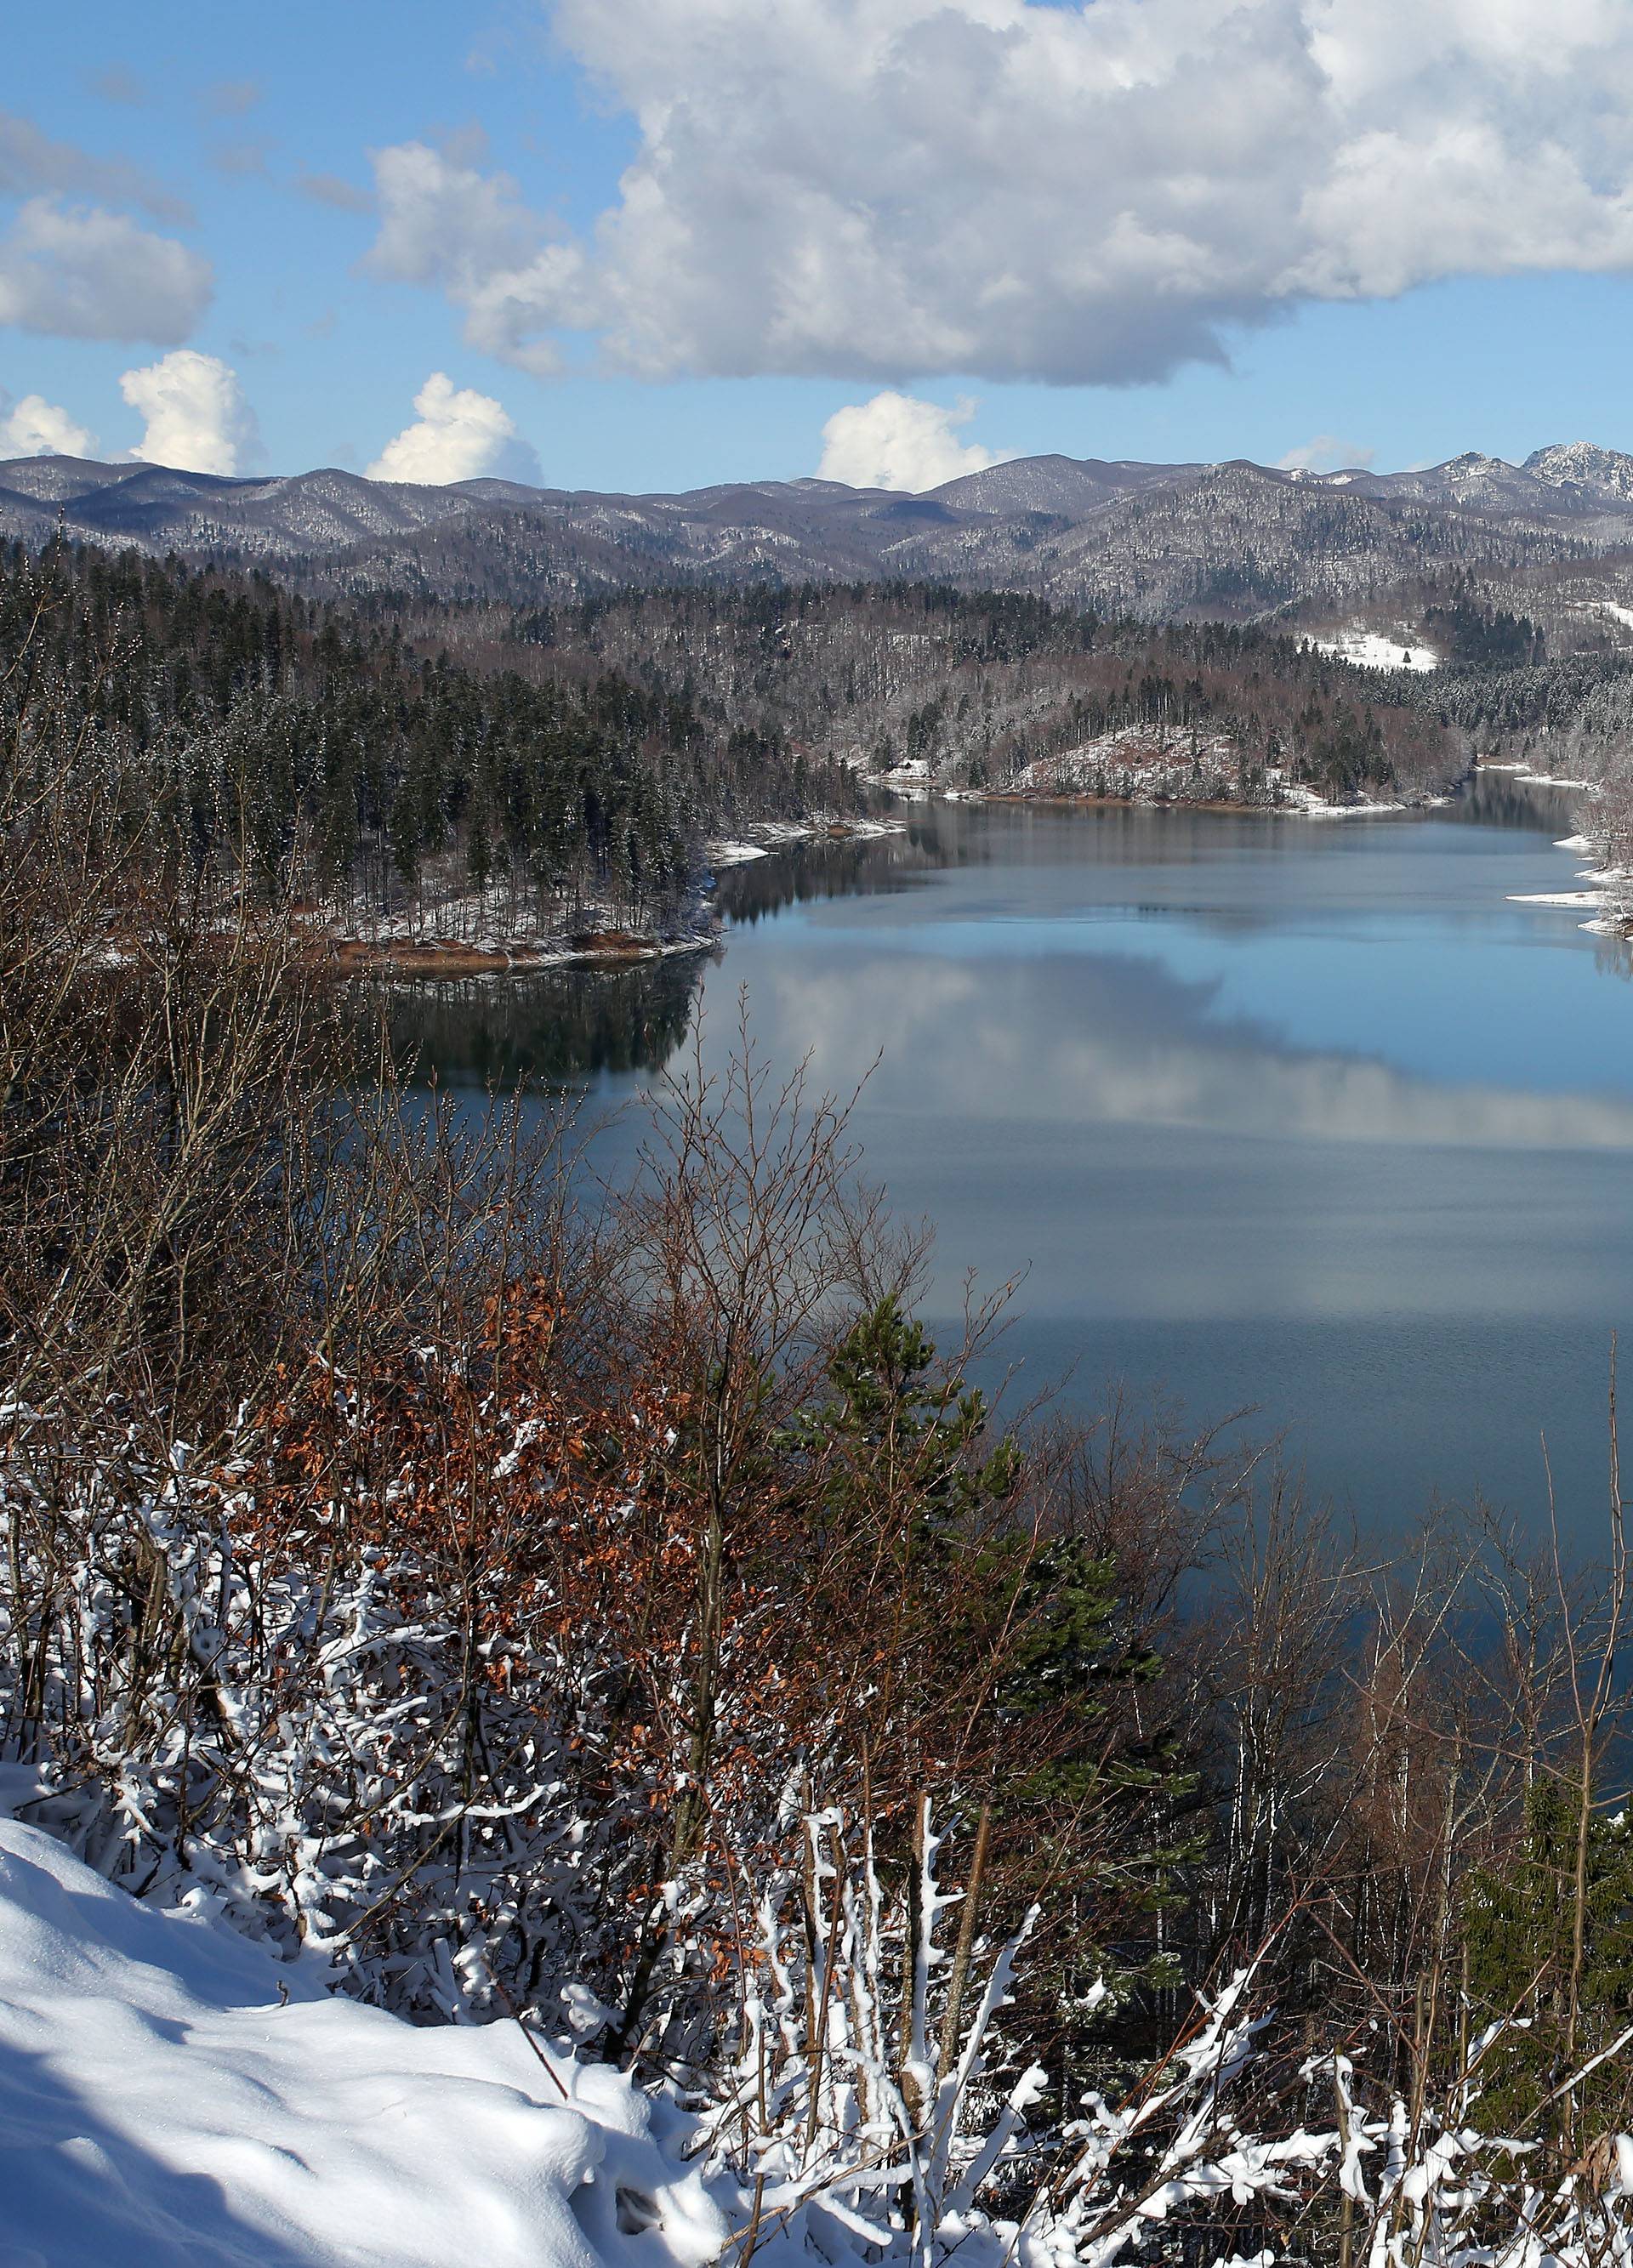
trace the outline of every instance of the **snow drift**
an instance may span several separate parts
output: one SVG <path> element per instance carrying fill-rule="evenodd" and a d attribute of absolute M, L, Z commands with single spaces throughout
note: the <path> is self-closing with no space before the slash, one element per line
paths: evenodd
<path fill-rule="evenodd" d="M 683 2114 L 642 2094 L 617 2070 L 547 2058 L 514 2023 L 417 2028 L 384 2011 L 339 1999 L 217 1921 L 206 1893 L 169 1913 L 138 1905 L 39 1829 L 0 1818 L 0 2264 L 8 2268 L 259 2268 L 346 2263 L 348 2268 L 441 2268 L 468 2259 L 488 2268 L 698 2268 L 720 2254 L 728 2234 L 723 2215 L 672 2147 Z"/>

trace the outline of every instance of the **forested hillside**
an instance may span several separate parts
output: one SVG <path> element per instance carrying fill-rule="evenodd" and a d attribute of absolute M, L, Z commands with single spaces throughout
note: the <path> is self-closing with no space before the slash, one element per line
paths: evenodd
<path fill-rule="evenodd" d="M 1050 457 L 1000 463 L 921 495 L 815 480 L 726 484 L 676 495 L 601 494 L 540 489 L 487 477 L 439 486 L 369 479 L 329 468 L 289 476 L 240 480 L 146 464 L 104 464 L 59 457 L 0 464 L 0 534 L 48 542 L 60 516 L 74 539 L 271 571 L 331 599 L 404 592 L 440 603 L 528 606 L 661 584 L 721 590 L 812 582 L 949 583 L 965 590 L 1012 590 L 1132 619 L 1314 620 L 1328 609 L 1419 621 L 1425 587 L 1462 583 L 1484 604 L 1516 607 L 1541 618 L 1557 651 L 1627 641 L 1615 609 L 1633 600 L 1629 459 L 1574 444 L 1537 452 L 1520 468 L 1473 453 L 1414 474 L 1312 473 L 1235 461 L 1164 465 Z"/>
<path fill-rule="evenodd" d="M 14 549 L 0 568 L 0 671 L 8 721 L 32 739 L 84 745 L 141 804 L 130 819 L 159 832 L 181 858 L 243 862 L 266 884 L 307 894 L 350 931 L 473 892 L 504 929 L 551 933 L 593 918 L 654 932 L 683 921 L 692 902 L 706 836 L 754 819 L 855 808 L 858 792 L 844 767 L 809 760 L 779 737 L 716 728 L 680 684 L 640 684 L 597 661 L 570 674 L 526 669 L 521 653 L 484 653 L 479 666 L 454 658 L 431 624 L 421 639 L 280 590 L 262 578 L 194 571 L 179 563 L 56 549 L 37 561 Z"/>
<path fill-rule="evenodd" d="M 537 655 L 536 666 L 573 685 L 610 666 L 651 692 L 676 694 L 720 730 L 807 751 L 815 764 L 835 759 L 867 777 L 912 768 L 924 782 L 992 792 L 1039 786 L 1036 768 L 1076 758 L 1108 736 L 1134 730 L 1174 760 L 1164 795 L 1273 805 L 1291 783 L 1340 799 L 1356 794 L 1418 796 L 1444 789 L 1467 767 L 1466 742 L 1374 677 L 1287 637 L 1210 622 L 1150 629 L 1010 593 L 964 593 L 945 586 L 809 585 L 735 592 L 664 589 L 505 615 L 490 608 L 407 615 L 454 640 L 517 642 Z M 1223 743 L 1223 756 L 1190 767 L 1205 742 Z"/>
<path fill-rule="evenodd" d="M 1297 787 L 1330 799 L 1415 797 L 1446 787 L 1466 764 L 1464 741 L 1339 661 L 1264 634 L 1207 624 L 1152 631 L 1009 595 L 868 586 L 633 593 L 561 608 L 328 604 L 255 577 L 57 546 L 37 560 L 15 549 L 0 569 L 0 658 L 9 714 L 31 734 L 117 749 L 143 824 L 193 862 L 241 861 L 262 883 L 301 896 L 340 938 L 406 942 L 427 933 L 503 951 L 610 932 L 658 939 L 689 928 L 713 838 L 768 821 L 805 826 L 854 821 L 880 775 L 986 792 L 1110 792 L 1275 806 Z"/>

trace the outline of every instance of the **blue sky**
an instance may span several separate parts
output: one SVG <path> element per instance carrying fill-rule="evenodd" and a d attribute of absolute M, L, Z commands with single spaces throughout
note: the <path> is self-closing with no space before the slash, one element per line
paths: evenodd
<path fill-rule="evenodd" d="M 1489 223 L 1452 216 L 1446 256 L 1415 249 L 1394 283 L 1387 242 L 1412 231 L 1389 206 L 1363 254 L 1346 243 L 1341 286 L 1289 292 L 1266 265 L 1207 301 L 1203 347 L 1225 363 L 1194 359 L 1195 337 L 1121 340 L 1140 291 L 1174 298 L 1171 275 L 1084 285 L 1066 333 L 1026 293 L 1061 297 L 1058 276 L 1022 274 L 1011 285 L 1035 338 L 1008 367 L 1007 332 L 997 321 L 959 328 L 957 271 L 940 265 L 938 211 L 968 237 L 964 288 L 972 297 L 1040 230 L 1106 229 L 1084 218 L 1084 176 L 1013 180 L 997 169 L 977 193 L 996 210 L 1016 192 L 1012 243 L 963 210 L 957 177 L 905 170 L 913 239 L 898 215 L 879 221 L 911 273 L 937 268 L 940 296 L 914 331 L 871 339 L 868 304 L 853 278 L 812 287 L 839 311 L 793 346 L 730 297 L 738 237 L 755 215 L 761 175 L 780 179 L 790 85 L 795 113 L 829 61 L 778 48 L 787 0 L 758 0 L 739 20 L 727 67 L 733 133 L 762 100 L 772 140 L 730 144 L 706 117 L 683 148 L 670 127 L 643 127 L 632 109 L 662 97 L 635 45 L 674 39 L 679 57 L 652 63 L 685 88 L 696 114 L 720 70 L 705 0 L 575 0 L 558 40 L 549 9 L 523 1 L 430 5 L 428 0 L 292 1 L 273 11 L 155 0 L 155 5 L 13 11 L 1 108 L 105 168 L 67 201 L 108 202 L 107 166 L 137 166 L 151 179 L 140 225 L 202 254 L 212 271 L 211 296 L 184 343 L 235 372 L 259 431 L 237 468 L 287 470 L 329 462 L 363 469 L 414 419 L 412 402 L 433 372 L 501 405 L 550 484 L 589 488 L 680 489 L 718 480 L 780 477 L 816 470 L 834 413 L 894 387 L 930 403 L 974 405 L 956 429 L 956 447 L 1161 460 L 1244 455 L 1271 462 L 1326 440 L 1325 459 L 1370 457 L 1381 468 L 1427 462 L 1473 446 L 1512 458 L 1550 440 L 1585 438 L 1633 450 L 1633 287 L 1618 242 L 1595 240 L 1591 272 L 1572 272 L 1572 230 L 1585 241 L 1599 221 L 1564 202 L 1555 238 L 1546 228 L 1493 244 Z M 480 247 L 452 270 L 408 282 L 369 257 L 383 226 L 370 153 L 415 144 L 440 153 L 439 195 L 506 175 L 537 240 L 592 241 L 599 216 L 616 209 L 621 173 L 645 155 L 684 205 L 688 242 L 721 271 L 694 277 L 655 346 L 607 354 L 610 318 L 543 318 L 516 341 L 471 317 Z M 37 394 L 95 435 L 100 454 L 129 453 L 142 439 L 143 419 L 119 379 L 181 342 L 0 325 L 0 405 Z M 1501 207 L 1507 166 L 1557 122 L 1513 113 L 1514 75 L 1502 57 L 1490 66 L 1481 124 L 1496 120 L 1510 141 L 1479 188 L 1483 214 Z M 1629 59 L 1594 0 L 1555 0 L 1581 31 L 1583 83 L 1611 85 Z M 905 142 L 875 117 L 875 141 L 846 155 L 839 196 L 848 180 L 873 220 Z M 1176 51 L 1221 34 L 1207 0 L 1145 0 L 1144 26 L 1166 10 Z M 1437 89 L 1467 55 L 1421 57 L 1415 77 L 1387 98 L 1432 129 Z M 1609 206 L 1626 195 L 1629 154 L 1607 125 L 1580 171 Z M 1249 151 L 1214 199 L 1266 190 L 1231 239 L 1273 224 L 1264 210 L 1282 192 Z M 642 318 L 663 293 L 663 275 L 627 258 L 617 287 Z M 938 97 L 954 140 L 983 98 L 964 85 Z M 1179 138 L 1195 92 L 1176 76 L 1158 115 Z M 1026 0 L 957 0 L 984 23 L 1003 13 L 1035 20 Z M 708 136 L 735 166 L 725 193 L 697 151 Z M 1340 272 L 1326 239 L 1293 249 L 1307 269 Z M 803 0 L 812 23 L 870 0 Z M 715 329 L 731 335 L 722 369 L 698 368 Z M 542 375 L 536 366 L 543 326 L 563 367 Z M 162 212 L 160 187 L 192 207 L 192 219 Z M 1459 234 L 1486 275 L 1459 272 Z M 872 0 L 871 13 L 912 13 L 906 0 Z M 927 85 L 942 66 L 927 49 L 919 67 Z M 948 338 L 914 363 L 915 340 Z"/>

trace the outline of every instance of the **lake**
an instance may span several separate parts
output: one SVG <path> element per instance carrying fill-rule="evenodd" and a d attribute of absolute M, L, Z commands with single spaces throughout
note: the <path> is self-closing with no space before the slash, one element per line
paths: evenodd
<path fill-rule="evenodd" d="M 575 973 L 417 991 L 399 1014 L 455 1086 L 534 1072 L 610 1102 L 639 1094 L 704 1012 L 706 1058 L 724 1053 L 744 986 L 757 1038 L 780 1066 L 808 1056 L 819 1085 L 848 1092 L 880 1056 L 855 1114 L 867 1171 L 906 1216 L 930 1215 L 940 1231 L 925 1314 L 938 1326 L 960 1313 L 966 1270 L 987 1287 L 1022 1276 L 1003 1360 L 1095 1404 L 1110 1379 L 1177 1402 L 1198 1423 L 1252 1404 L 1311 1481 L 1372 1529 L 1394 1528 L 1431 1498 L 1488 1495 L 1533 1526 L 1545 1517 L 1544 1432 L 1567 1528 L 1592 1534 L 1606 1496 L 1606 1382 L 1611 1332 L 1633 1318 L 1633 995 L 1624 947 L 1583 933 L 1581 910 L 1514 904 L 1515 895 L 1570 889 L 1582 858 L 1555 846 L 1572 824 L 1568 800 L 1488 774 L 1445 812 L 1320 821 L 1175 809 L 907 805 L 905 834 L 864 844 L 806 845 L 723 875 L 724 951 L 614 975 Z M 627 1123 L 599 1138 L 610 1167 L 633 1139 Z"/>

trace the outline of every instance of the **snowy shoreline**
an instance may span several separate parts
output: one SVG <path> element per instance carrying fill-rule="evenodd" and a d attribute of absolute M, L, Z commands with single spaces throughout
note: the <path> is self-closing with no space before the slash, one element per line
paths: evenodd
<path fill-rule="evenodd" d="M 1476 771 L 1507 773 L 1514 777 L 1518 784 L 1545 785 L 1574 792 L 1591 791 L 1596 784 L 1590 781 L 1539 772 L 1523 763 L 1482 759 L 1476 760 Z"/>
<path fill-rule="evenodd" d="M 1436 806 L 1447 798 L 1430 792 L 1408 799 L 1359 799 L 1341 803 L 1288 777 L 1284 766 L 1268 765 L 1261 774 L 1269 798 L 1249 799 L 1229 792 L 1225 784 L 1238 767 L 1240 751 L 1228 735 L 1216 734 L 1179 749 L 1154 747 L 1145 727 L 1124 727 L 1062 755 L 1033 760 L 1001 787 L 951 787 L 937 782 L 925 759 L 914 759 L 879 776 L 878 784 L 903 799 L 1075 806 L 1245 814 L 1267 817 L 1340 818 L 1381 815 Z M 1193 784 L 1214 792 L 1180 792 Z"/>
<path fill-rule="evenodd" d="M 1578 924 L 1585 932 L 1606 937 L 1626 938 L 1633 932 L 1633 924 L 1625 913 L 1607 919 L 1604 909 L 1612 903 L 1612 892 L 1621 886 L 1624 898 L 1633 887 L 1633 872 L 1617 867 L 1588 867 L 1578 871 L 1575 880 L 1589 887 L 1554 892 L 1509 894 L 1508 902 L 1561 909 L 1593 909 L 1596 917 Z M 1576 835 L 1557 841 L 1555 849 L 1593 854 L 1597 848 L 1589 838 Z"/>
<path fill-rule="evenodd" d="M 1586 933 L 1623 939 L 1633 934 L 1633 917 L 1622 912 L 1607 919 L 1604 913 L 1617 891 L 1623 902 L 1633 895 L 1633 871 L 1608 865 L 1596 865 L 1578 869 L 1573 880 L 1588 887 L 1556 891 L 1507 894 L 1509 903 L 1566 910 L 1592 910 L 1596 917 L 1578 925 Z M 1519 784 L 1545 785 L 1574 792 L 1591 792 L 1596 783 L 1537 772 L 1524 763 L 1480 759 L 1477 771 L 1505 773 Z M 1597 858 L 1603 856 L 1602 845 L 1585 834 L 1578 833 L 1555 840 L 1555 848 Z"/>
<path fill-rule="evenodd" d="M 406 915 L 352 930 L 327 932 L 329 944 L 341 967 L 348 973 L 438 978 L 533 974 L 556 968 L 617 968 L 713 949 L 720 941 L 718 921 L 666 939 L 646 931 L 628 929 L 587 908 L 579 928 L 567 935 L 503 935 L 478 927 L 469 936 L 454 933 L 461 913 L 480 917 L 483 902 L 468 899 L 451 901 L 417 927 Z M 723 873 L 807 840 L 871 840 L 903 832 L 905 821 L 822 815 L 809 821 L 757 821 L 741 839 L 720 839 L 705 845 L 707 871 L 698 894 L 694 919 L 702 912 Z"/>
<path fill-rule="evenodd" d="M 1451 799 L 1439 793 L 1409 800 L 1364 800 L 1337 804 L 1301 785 L 1283 790 L 1287 800 L 1275 803 L 1247 802 L 1222 798 L 1182 798 L 1164 795 L 1101 794 L 1061 789 L 956 790 L 919 790 L 921 799 L 1009 805 L 1142 809 L 1168 813 L 1197 812 L 1275 819 L 1340 819 L 1374 817 L 1440 807 Z"/>

